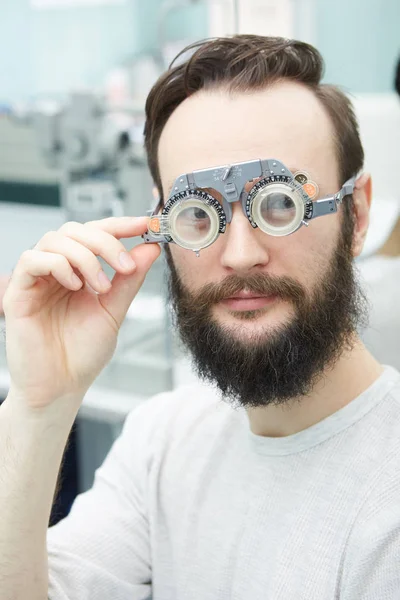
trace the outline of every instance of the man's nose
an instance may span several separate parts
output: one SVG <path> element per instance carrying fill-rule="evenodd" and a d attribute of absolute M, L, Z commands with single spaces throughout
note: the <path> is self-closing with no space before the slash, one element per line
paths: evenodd
<path fill-rule="evenodd" d="M 228 224 L 225 232 L 222 236 L 224 245 L 221 257 L 221 262 L 222 266 L 236 272 L 247 273 L 256 268 L 265 267 L 269 261 L 268 235 L 262 232 L 258 229 L 254 229 L 243 212 L 240 202 L 234 202 L 232 205 L 232 219 L 230 224 Z"/>

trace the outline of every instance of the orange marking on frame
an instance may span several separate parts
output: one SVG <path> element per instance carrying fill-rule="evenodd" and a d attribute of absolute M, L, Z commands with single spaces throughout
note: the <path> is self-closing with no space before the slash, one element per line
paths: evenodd
<path fill-rule="evenodd" d="M 318 188 L 316 184 L 312 182 L 309 181 L 302 186 L 304 190 L 310 198 L 314 198 L 317 194 L 318 192 Z"/>
<path fill-rule="evenodd" d="M 155 233 L 159 233 L 160 231 L 160 223 L 159 219 L 155 218 L 151 218 L 149 222 L 149 228 Z"/>

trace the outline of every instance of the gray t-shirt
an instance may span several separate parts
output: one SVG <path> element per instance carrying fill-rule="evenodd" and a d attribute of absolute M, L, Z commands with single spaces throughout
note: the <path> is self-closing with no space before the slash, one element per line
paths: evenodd
<path fill-rule="evenodd" d="M 379 379 L 361 395 L 326 419 L 298 433 L 282 438 L 260 437 L 251 432 L 246 411 L 222 402 L 212 388 L 200 384 L 156 396 L 134 410 L 126 420 L 124 430 L 96 475 L 93 489 L 77 497 L 69 517 L 48 531 L 50 599 L 55 600 L 311 600 L 396 600 L 400 599 L 400 373 L 388 366 Z"/>
<path fill-rule="evenodd" d="M 364 343 L 376 359 L 382 363 L 391 365 L 400 371 L 400 256 L 396 257 L 383 256 L 377 255 L 368 258 L 358 263 L 358 270 L 361 276 L 361 282 L 370 302 L 369 321 L 369 326 L 361 332 L 361 337 Z"/>

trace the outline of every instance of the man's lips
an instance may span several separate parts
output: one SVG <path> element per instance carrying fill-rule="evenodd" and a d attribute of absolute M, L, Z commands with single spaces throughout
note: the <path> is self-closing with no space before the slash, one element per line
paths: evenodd
<path fill-rule="evenodd" d="M 219 303 L 225 307 L 237 311 L 247 311 L 260 309 L 272 304 L 276 301 L 277 297 L 276 295 L 263 296 L 243 291 L 228 298 L 226 298 Z"/>

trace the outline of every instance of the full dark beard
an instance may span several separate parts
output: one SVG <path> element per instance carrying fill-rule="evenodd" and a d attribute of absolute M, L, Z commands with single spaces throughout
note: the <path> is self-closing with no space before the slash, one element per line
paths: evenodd
<path fill-rule="evenodd" d="M 194 367 L 199 377 L 215 384 L 222 394 L 223 398 L 238 406 L 255 407 L 286 404 L 308 394 L 325 371 L 333 367 L 345 349 L 350 349 L 354 346 L 355 334 L 359 326 L 367 326 L 368 312 L 366 299 L 356 279 L 351 251 L 351 237 L 342 233 L 327 271 L 317 285 L 311 295 L 294 279 L 287 277 L 276 278 L 264 273 L 260 273 L 245 277 L 231 275 L 218 284 L 208 284 L 195 294 L 190 293 L 181 282 L 168 248 L 166 254 L 169 270 L 168 286 L 170 299 L 175 315 L 175 321 L 181 338 L 192 354 Z M 234 328 L 221 325 L 212 317 L 211 310 L 215 303 L 240 291 L 245 288 L 258 295 L 275 294 L 293 305 L 295 314 L 291 320 L 272 330 L 264 328 L 243 340 L 235 334 Z M 234 313 L 240 319 L 255 319 L 263 310 Z"/>

